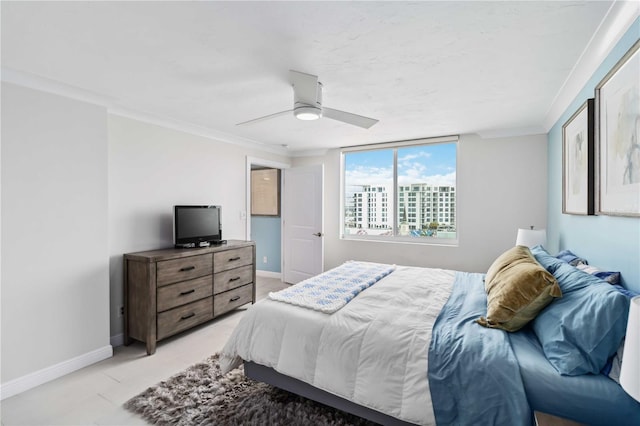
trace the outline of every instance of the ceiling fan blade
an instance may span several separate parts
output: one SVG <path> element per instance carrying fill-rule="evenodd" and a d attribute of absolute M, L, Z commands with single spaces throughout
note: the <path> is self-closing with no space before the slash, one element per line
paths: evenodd
<path fill-rule="evenodd" d="M 268 115 L 253 119 L 244 122 L 238 123 L 235 125 L 237 126 L 249 124 L 253 124 L 261 121 L 266 120 L 290 113 L 294 110 L 285 110 L 287 111 L 282 111 Z"/>
<path fill-rule="evenodd" d="M 318 101 L 318 77 L 314 75 L 303 73 L 298 71 L 290 70 L 290 81 L 294 89 L 295 98 L 295 102 L 301 102 L 310 105 L 315 106 Z"/>
<path fill-rule="evenodd" d="M 323 117 L 326 117 L 332 119 L 364 128 L 368 129 L 378 122 L 379 120 L 366 117 L 355 114 L 342 111 L 334 109 L 323 107 L 322 112 Z"/>

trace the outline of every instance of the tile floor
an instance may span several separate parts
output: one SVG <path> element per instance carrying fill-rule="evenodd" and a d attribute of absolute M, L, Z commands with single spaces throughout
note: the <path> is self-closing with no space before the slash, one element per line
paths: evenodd
<path fill-rule="evenodd" d="M 247 305 L 196 328 L 160 342 L 154 355 L 147 356 L 144 344 L 136 342 L 128 346 L 115 347 L 113 357 L 80 370 L 0 402 L 0 417 L 2 426 L 23 425 L 147 425 L 143 419 L 125 410 L 122 406 L 127 400 L 153 385 L 221 350 L 239 320 L 247 309 Z M 263 298 L 270 292 L 286 287 L 279 279 L 257 277 L 257 299 Z"/>

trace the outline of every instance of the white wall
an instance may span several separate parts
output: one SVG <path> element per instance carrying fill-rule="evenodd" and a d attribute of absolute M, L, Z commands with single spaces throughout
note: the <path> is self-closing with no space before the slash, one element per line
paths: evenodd
<path fill-rule="evenodd" d="M 2 83 L 2 290 L 1 309 L 3 398 L 6 383 L 23 376 L 98 350 L 110 355 L 109 332 L 108 234 L 107 175 L 107 114 L 104 108 L 10 84 Z"/>
<path fill-rule="evenodd" d="M 124 253 L 172 246 L 172 207 L 177 204 L 218 204 L 222 206 L 222 230 L 224 239 L 245 239 L 246 219 L 241 219 L 241 213 L 247 211 L 245 190 L 246 186 L 246 156 L 253 156 L 283 163 L 290 163 L 287 158 L 165 128 L 118 116 L 110 115 L 109 120 L 109 230 L 111 335 L 117 337 L 123 333 L 123 320 L 115 314 L 123 302 L 122 257 Z"/>
<path fill-rule="evenodd" d="M 495 258 L 501 253 L 514 245 L 518 227 L 546 227 L 547 183 L 547 144 L 545 135 L 491 139 L 482 139 L 475 135 L 461 135 L 458 147 L 458 167 L 457 188 L 458 226 L 459 246 L 455 247 L 383 242 L 339 240 L 340 206 L 340 150 L 332 150 L 322 157 L 294 158 L 294 167 L 312 164 L 325 163 L 325 208 L 324 212 L 325 234 L 325 270 L 349 260 L 365 260 L 406 265 L 448 268 L 465 271 L 485 272 Z"/>

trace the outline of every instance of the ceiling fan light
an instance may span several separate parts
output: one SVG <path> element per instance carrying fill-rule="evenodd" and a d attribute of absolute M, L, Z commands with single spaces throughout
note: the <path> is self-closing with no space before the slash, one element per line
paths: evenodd
<path fill-rule="evenodd" d="M 322 114 L 321 113 L 321 109 L 315 107 L 307 106 L 303 106 L 301 107 L 295 108 L 294 113 L 295 117 L 301 120 L 309 121 L 310 120 L 316 120 L 320 118 Z"/>
<path fill-rule="evenodd" d="M 296 117 L 301 120 L 309 121 L 318 119 L 320 118 L 318 114 L 313 112 L 302 112 L 297 114 L 296 113 Z"/>

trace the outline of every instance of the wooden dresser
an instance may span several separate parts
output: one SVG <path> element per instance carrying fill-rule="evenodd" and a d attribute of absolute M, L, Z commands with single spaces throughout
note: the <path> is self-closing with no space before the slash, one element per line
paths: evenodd
<path fill-rule="evenodd" d="M 255 282 L 256 271 L 255 254 L 255 242 L 230 240 L 226 244 L 202 248 L 174 248 L 124 254 L 124 342 L 127 346 L 133 339 L 145 342 L 147 352 L 150 356 L 155 352 L 158 341 L 207 321 L 247 303 L 256 303 Z"/>

